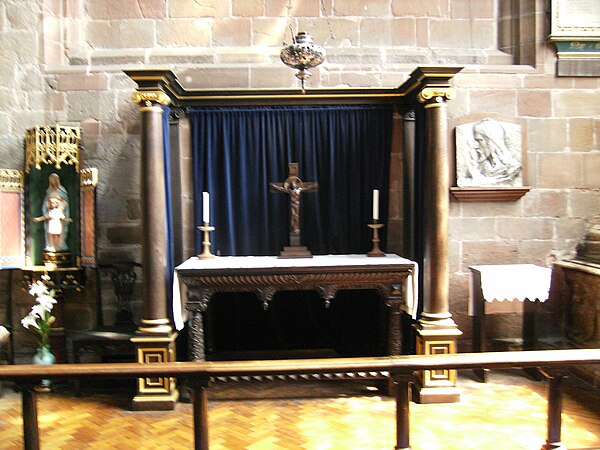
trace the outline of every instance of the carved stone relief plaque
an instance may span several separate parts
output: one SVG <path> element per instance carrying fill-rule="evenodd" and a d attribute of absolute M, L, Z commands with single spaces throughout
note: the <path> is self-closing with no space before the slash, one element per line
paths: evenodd
<path fill-rule="evenodd" d="M 487 118 L 482 120 L 461 125 L 456 127 L 456 154 L 457 186 L 461 187 L 478 186 L 482 187 L 499 186 L 523 186 L 523 174 L 521 136 L 521 126 L 517 124 L 499 121 L 491 118 Z"/>
<path fill-rule="evenodd" d="M 461 201 L 487 201 L 516 200 L 530 190 L 526 185 L 526 155 L 524 131 L 519 119 L 495 113 L 482 113 L 463 117 L 455 121 L 454 138 L 456 173 L 456 185 L 451 190 L 452 194 Z"/>

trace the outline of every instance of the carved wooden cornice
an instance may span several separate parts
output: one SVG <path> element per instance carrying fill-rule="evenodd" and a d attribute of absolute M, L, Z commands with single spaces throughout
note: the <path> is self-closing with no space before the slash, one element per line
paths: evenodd
<path fill-rule="evenodd" d="M 303 94 L 300 89 L 229 89 L 225 90 L 205 89 L 188 89 L 181 84 L 177 76 L 169 69 L 129 69 L 124 71 L 138 86 L 139 93 L 160 91 L 170 98 L 172 104 L 182 107 L 191 106 L 225 106 L 292 105 L 367 104 L 393 104 L 397 106 L 407 99 L 411 99 L 425 87 L 448 86 L 449 80 L 463 67 L 449 66 L 428 66 L 415 68 L 408 80 L 398 87 L 392 88 L 321 88 L 309 89 Z"/>
<path fill-rule="evenodd" d="M 432 66 L 428 67 L 419 67 L 412 72 L 409 79 L 400 87 L 400 91 L 407 97 L 413 96 L 418 98 L 421 95 L 423 99 L 442 97 L 447 100 L 451 99 L 446 97 L 452 89 L 451 86 L 451 80 L 456 74 L 462 70 L 462 67 L 456 66 Z"/>

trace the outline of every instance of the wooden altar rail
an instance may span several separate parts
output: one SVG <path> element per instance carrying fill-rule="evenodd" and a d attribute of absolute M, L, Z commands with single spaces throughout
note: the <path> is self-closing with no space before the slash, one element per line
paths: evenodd
<path fill-rule="evenodd" d="M 396 386 L 396 450 L 409 449 L 409 407 L 410 403 L 409 388 L 415 372 L 423 370 L 525 368 L 542 368 L 548 379 L 547 442 L 541 450 L 565 448 L 560 445 L 561 433 L 561 392 L 563 376 L 567 373 L 570 365 L 589 364 L 600 364 L 600 349 L 577 349 L 512 352 L 469 353 L 430 356 L 412 355 L 391 357 L 248 361 L 208 362 L 182 362 L 149 364 L 131 363 L 97 364 L 18 365 L 4 366 L 0 371 L 0 380 L 14 381 L 21 386 L 24 435 L 24 449 L 40 449 L 37 415 L 37 400 L 35 387 L 43 379 L 94 379 L 146 377 L 174 377 L 187 379 L 192 392 L 195 449 L 208 450 L 208 402 L 207 391 L 210 377 L 290 375 L 388 371 Z"/>

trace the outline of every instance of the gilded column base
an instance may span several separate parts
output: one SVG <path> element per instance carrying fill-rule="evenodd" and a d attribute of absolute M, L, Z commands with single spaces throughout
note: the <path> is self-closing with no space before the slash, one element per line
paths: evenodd
<path fill-rule="evenodd" d="M 170 377 L 155 377 L 153 378 L 137 378 L 137 393 L 132 401 L 132 409 L 139 411 L 164 410 L 173 410 L 179 397 L 175 379 Z M 136 362 L 145 364 L 169 362 L 176 362 L 175 343 L 178 333 L 170 331 L 165 333 L 154 332 L 150 333 L 141 331 L 143 327 L 141 325 L 135 336 L 130 339 L 136 348 Z"/>
<path fill-rule="evenodd" d="M 446 318 L 438 321 L 430 321 L 421 319 L 415 327 L 417 332 L 417 355 L 429 355 L 452 354 L 456 353 L 456 340 L 462 333 L 451 318 Z M 418 373 L 418 383 L 414 384 L 413 395 L 413 401 L 424 404 L 431 403 L 451 403 L 460 401 L 460 391 L 456 386 L 456 370 L 426 370 Z"/>
<path fill-rule="evenodd" d="M 142 319 L 137 331 L 138 334 L 159 335 L 170 335 L 173 331 L 169 319 Z"/>

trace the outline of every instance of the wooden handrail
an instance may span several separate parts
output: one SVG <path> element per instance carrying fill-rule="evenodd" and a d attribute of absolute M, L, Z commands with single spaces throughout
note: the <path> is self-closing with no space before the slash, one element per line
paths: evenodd
<path fill-rule="evenodd" d="M 130 378 L 160 376 L 175 377 L 218 376 L 286 375 L 308 373 L 364 372 L 385 371 L 393 373 L 409 373 L 422 370 L 467 369 L 479 368 L 490 369 L 517 367 L 543 367 L 548 368 L 582 364 L 600 364 L 600 349 L 570 349 L 568 350 L 550 350 L 511 352 L 465 353 L 429 356 L 423 355 L 412 355 L 388 357 L 302 359 L 286 360 L 176 362 L 148 364 L 132 363 L 59 364 L 51 365 L 9 365 L 0 367 L 0 380 L 27 381 L 34 381 L 42 379 L 60 379 L 79 378 L 94 379 L 117 378 Z"/>
<path fill-rule="evenodd" d="M 388 372 L 396 387 L 396 450 L 409 449 L 409 389 L 414 372 L 425 370 L 466 369 L 492 369 L 518 367 L 527 368 L 535 367 L 542 368 L 548 379 L 547 441 L 541 450 L 560 449 L 564 448 L 560 442 L 561 430 L 561 392 L 563 375 L 571 365 L 590 364 L 600 364 L 600 349 L 574 349 L 513 352 L 470 353 L 428 356 L 412 355 L 393 357 L 242 361 L 203 362 L 85 364 L 27 365 L 13 365 L 0 367 L 0 380 L 13 380 L 21 385 L 23 404 L 24 449 L 39 450 L 39 436 L 35 385 L 42 379 L 64 379 L 77 378 L 96 379 L 115 378 L 168 377 L 187 378 L 190 382 L 194 404 L 193 412 L 195 449 L 208 450 L 208 404 L 207 389 L 210 377 L 277 375 L 378 372 Z"/>

